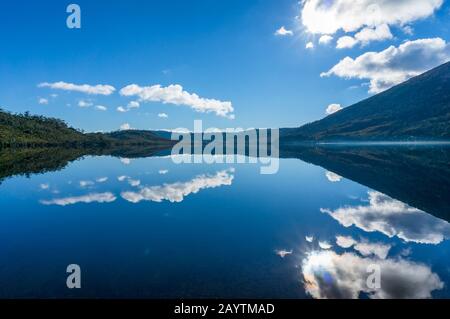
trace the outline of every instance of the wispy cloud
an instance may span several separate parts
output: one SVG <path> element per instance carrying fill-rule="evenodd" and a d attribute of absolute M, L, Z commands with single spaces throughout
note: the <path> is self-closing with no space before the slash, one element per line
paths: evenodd
<path fill-rule="evenodd" d="M 103 111 L 107 111 L 107 107 L 102 105 L 96 105 L 95 108 L 96 110 Z"/>
<path fill-rule="evenodd" d="M 114 86 L 106 85 L 100 85 L 102 84 L 95 85 L 91 85 L 85 84 L 79 85 L 71 83 L 61 81 L 59 82 L 49 83 L 47 82 L 41 83 L 37 86 L 41 88 L 47 87 L 53 89 L 63 90 L 68 91 L 72 91 L 84 93 L 94 95 L 111 95 L 115 90 Z"/>
<path fill-rule="evenodd" d="M 95 202 L 100 203 L 108 203 L 112 202 L 116 200 L 116 198 L 113 194 L 109 192 L 103 193 L 93 193 L 85 195 L 79 196 L 60 198 L 48 200 L 41 200 L 40 203 L 44 205 L 53 205 L 64 206 L 76 204 L 81 203 L 91 203 Z"/>

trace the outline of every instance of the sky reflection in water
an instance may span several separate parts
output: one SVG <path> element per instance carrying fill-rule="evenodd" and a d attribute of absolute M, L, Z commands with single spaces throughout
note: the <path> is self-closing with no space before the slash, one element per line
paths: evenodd
<path fill-rule="evenodd" d="M 2 211 L 0 218 L 0 297 L 257 297 L 286 298 L 415 298 L 448 297 L 449 270 L 448 266 L 450 225 L 445 221 L 374 190 L 348 180 L 331 171 L 294 159 L 283 159 L 277 175 L 260 175 L 258 165 L 174 165 L 169 158 L 120 159 L 109 157 L 90 157 L 73 163 L 62 171 L 5 180 L 0 186 L 0 204 Z M 71 263 L 80 264 L 83 275 L 83 288 L 75 292 L 65 288 L 65 267 Z M 367 267 L 372 264 L 380 265 L 382 276 L 382 289 L 371 289 L 366 286 Z"/>

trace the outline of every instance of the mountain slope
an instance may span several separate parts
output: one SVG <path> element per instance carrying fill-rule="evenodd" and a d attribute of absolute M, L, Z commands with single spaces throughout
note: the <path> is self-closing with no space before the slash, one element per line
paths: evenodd
<path fill-rule="evenodd" d="M 450 140 L 450 62 L 449 62 L 381 93 L 348 107 L 321 120 L 303 126 L 299 128 L 282 129 L 281 135 L 284 140 L 333 141 L 381 140 L 385 141 L 394 140 Z"/>

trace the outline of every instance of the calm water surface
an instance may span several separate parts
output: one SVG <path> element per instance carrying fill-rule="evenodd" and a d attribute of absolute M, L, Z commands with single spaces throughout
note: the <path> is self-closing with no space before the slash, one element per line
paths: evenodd
<path fill-rule="evenodd" d="M 281 159 L 279 173 L 274 175 L 260 175 L 259 166 L 247 164 L 219 165 L 175 165 L 169 157 L 126 159 L 104 156 L 86 158 L 71 163 L 62 170 L 28 177 L 14 177 L 6 179 L 0 185 L 0 297 L 140 297 L 320 298 L 449 298 L 450 268 L 450 226 L 447 221 L 321 167 L 296 159 Z M 82 273 L 82 288 L 77 290 L 66 289 L 66 266 L 74 263 L 80 265 Z M 368 266 L 376 264 L 381 268 L 381 289 L 368 289 L 366 282 Z"/>

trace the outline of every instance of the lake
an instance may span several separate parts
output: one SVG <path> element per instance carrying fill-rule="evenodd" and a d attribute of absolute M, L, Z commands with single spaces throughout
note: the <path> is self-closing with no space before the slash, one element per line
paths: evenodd
<path fill-rule="evenodd" d="M 58 158 L 58 153 L 51 150 L 35 156 L 8 153 L 2 155 L 0 194 L 0 298 L 101 297 L 106 298 L 450 298 L 450 242 L 450 198 L 449 147 L 404 146 L 341 147 L 282 147 L 278 174 L 261 175 L 259 164 L 176 164 L 164 153 L 147 156 L 87 155 L 74 161 L 80 154 Z M 67 289 L 68 264 L 78 264 L 81 270 L 81 289 Z M 379 269 L 381 286 L 373 287 L 366 282 L 373 269 Z"/>

